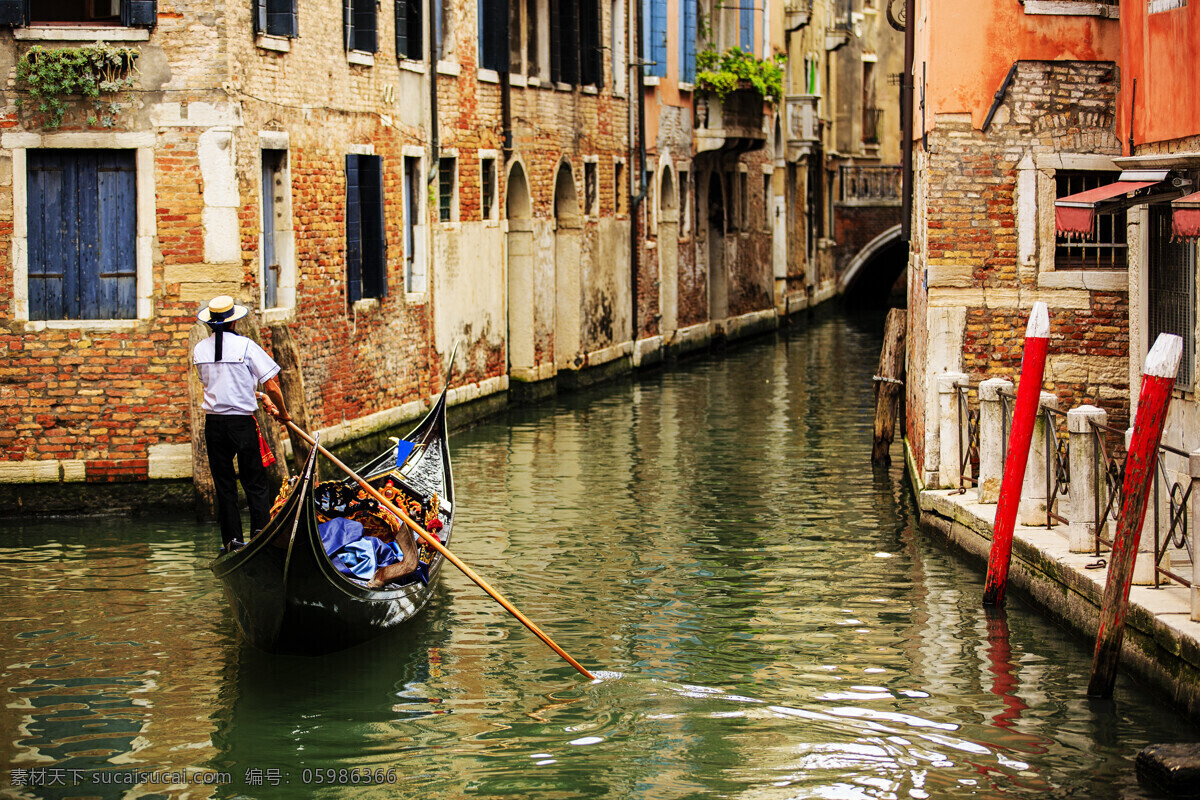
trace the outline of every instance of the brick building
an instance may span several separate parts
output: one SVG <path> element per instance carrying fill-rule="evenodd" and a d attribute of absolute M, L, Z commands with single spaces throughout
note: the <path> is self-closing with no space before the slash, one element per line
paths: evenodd
<path fill-rule="evenodd" d="M 449 352 L 459 345 L 456 383 L 469 385 L 465 397 L 504 391 L 509 380 L 536 381 L 579 368 L 588 355 L 629 340 L 629 218 L 618 188 L 628 140 L 628 101 L 610 78 L 611 7 L 598 4 L 512 4 L 534 16 L 509 20 L 507 3 L 278 2 L 267 0 L 230 7 L 212 0 L 120 0 L 104 7 L 78 0 L 31 4 L 0 2 L 0 47 L 6 62 L 0 184 L 0 329 L 6 356 L 0 381 L 0 480 L 5 483 L 133 481 L 191 476 L 188 394 L 188 335 L 201 302 L 225 292 L 254 307 L 265 326 L 285 325 L 300 347 L 311 424 L 333 442 L 413 416 L 417 402 L 440 389 Z M 39 75 L 19 72 L 18 63 L 100 45 L 110 48 L 107 76 L 120 89 L 90 102 L 70 96 L 59 120 L 31 95 Z M 480 34 L 510 29 L 513 43 Z"/>
<path fill-rule="evenodd" d="M 973 386 L 986 377 L 1015 377 L 1020 368 L 1025 320 L 1034 301 L 1044 300 L 1050 309 L 1052 343 L 1045 374 L 1046 388 L 1059 396 L 1063 408 L 1090 402 L 1107 410 L 1112 425 L 1128 419 L 1129 293 L 1122 234 L 1110 224 L 1107 247 L 1084 247 L 1055 233 L 1054 200 L 1084 182 L 1116 175 L 1113 159 L 1122 153 L 1116 130 L 1119 40 L 1116 6 L 1091 3 L 988 3 L 966 6 L 917 0 L 913 16 L 915 46 L 911 76 L 916 85 L 914 109 L 914 195 L 908 283 L 907 438 L 917 472 L 926 484 L 937 487 L 939 466 L 936 375 L 963 372 Z"/>

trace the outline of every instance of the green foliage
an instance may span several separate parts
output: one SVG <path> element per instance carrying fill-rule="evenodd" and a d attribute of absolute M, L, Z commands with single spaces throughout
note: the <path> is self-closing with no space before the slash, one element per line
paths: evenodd
<path fill-rule="evenodd" d="M 134 62 L 138 54 L 134 49 L 114 47 L 106 43 L 99 43 L 85 47 L 46 49 L 39 45 L 31 48 L 17 63 L 17 82 L 28 91 L 31 105 L 43 115 L 45 128 L 61 127 L 68 107 L 67 97 L 78 96 L 92 101 L 93 112 L 88 117 L 88 125 L 112 126 L 122 104 L 111 99 L 101 99 L 101 95 L 113 95 L 132 88 L 136 78 Z"/>
<path fill-rule="evenodd" d="M 786 57 L 780 53 L 769 59 L 761 60 L 737 47 L 731 47 L 721 54 L 714 49 L 706 49 L 697 54 L 697 66 L 696 85 L 699 89 L 710 92 L 723 99 L 731 92 L 739 88 L 752 88 L 766 100 L 777 103 L 781 100 L 783 88 L 783 66 L 786 62 Z"/>

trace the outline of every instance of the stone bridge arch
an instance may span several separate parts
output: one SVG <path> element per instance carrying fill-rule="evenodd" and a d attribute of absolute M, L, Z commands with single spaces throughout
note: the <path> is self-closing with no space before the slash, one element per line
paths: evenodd
<path fill-rule="evenodd" d="M 902 279 L 906 272 L 908 256 L 907 243 L 901 239 L 901 225 L 897 224 L 883 230 L 856 252 L 839 275 L 837 283 L 837 293 L 848 301 L 885 305 L 896 288 L 903 294 L 904 284 Z"/>

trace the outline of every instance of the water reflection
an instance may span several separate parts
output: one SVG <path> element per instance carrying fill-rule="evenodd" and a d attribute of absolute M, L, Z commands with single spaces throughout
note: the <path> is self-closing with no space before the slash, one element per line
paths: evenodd
<path fill-rule="evenodd" d="M 238 644 L 216 582 L 207 570 L 218 536 L 183 519 L 62 522 L 0 528 L 3 769 L 9 793 L 29 797 L 123 796 L 115 784 L 73 788 L 14 785 L 15 770 L 54 769 L 126 775 L 140 768 L 229 777 L 222 786 L 141 785 L 144 795 L 233 798 L 352 797 L 790 798 L 1134 797 L 1132 755 L 1151 741 L 1200 740 L 1200 734 L 1124 680 L 1113 703 L 1093 704 L 1083 697 L 1091 651 L 1013 600 L 1006 616 L 988 616 L 981 607 L 982 576 L 918 533 L 899 467 L 870 469 L 872 373 L 880 345 L 876 328 L 829 317 L 801 330 L 670 371 L 576 395 L 455 434 L 453 446 L 461 525 L 454 549 L 602 680 L 589 684 L 464 578 L 448 570 L 429 607 L 402 632 L 356 649 L 316 659 L 271 657 Z"/>

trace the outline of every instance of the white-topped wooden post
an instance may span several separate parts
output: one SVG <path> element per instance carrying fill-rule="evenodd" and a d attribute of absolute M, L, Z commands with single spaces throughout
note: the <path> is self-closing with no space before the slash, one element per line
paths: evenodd
<path fill-rule="evenodd" d="M 1092 405 L 1084 405 L 1068 410 L 1067 415 L 1070 467 L 1069 510 L 1069 550 L 1078 553 L 1092 551 L 1095 545 L 1096 527 L 1096 505 L 1100 482 L 1103 478 L 1097 463 L 1098 457 L 1092 423 L 1103 425 L 1107 423 L 1107 415 L 1104 410 Z"/>
<path fill-rule="evenodd" d="M 993 378 L 981 382 L 979 386 L 980 425 L 979 450 L 979 503 L 994 504 L 998 500 L 1004 467 L 1005 427 L 1004 401 L 1003 394 L 1012 394 L 1013 382 L 1003 378 Z"/>
<path fill-rule="evenodd" d="M 1091 675 L 1087 692 L 1090 697 L 1111 697 L 1123 638 L 1123 628 L 1145 510 L 1158 459 L 1160 442 L 1183 349 L 1179 335 L 1159 334 L 1145 361 L 1142 384 L 1126 460 L 1117 530 L 1113 543 L 1102 603 Z"/>

